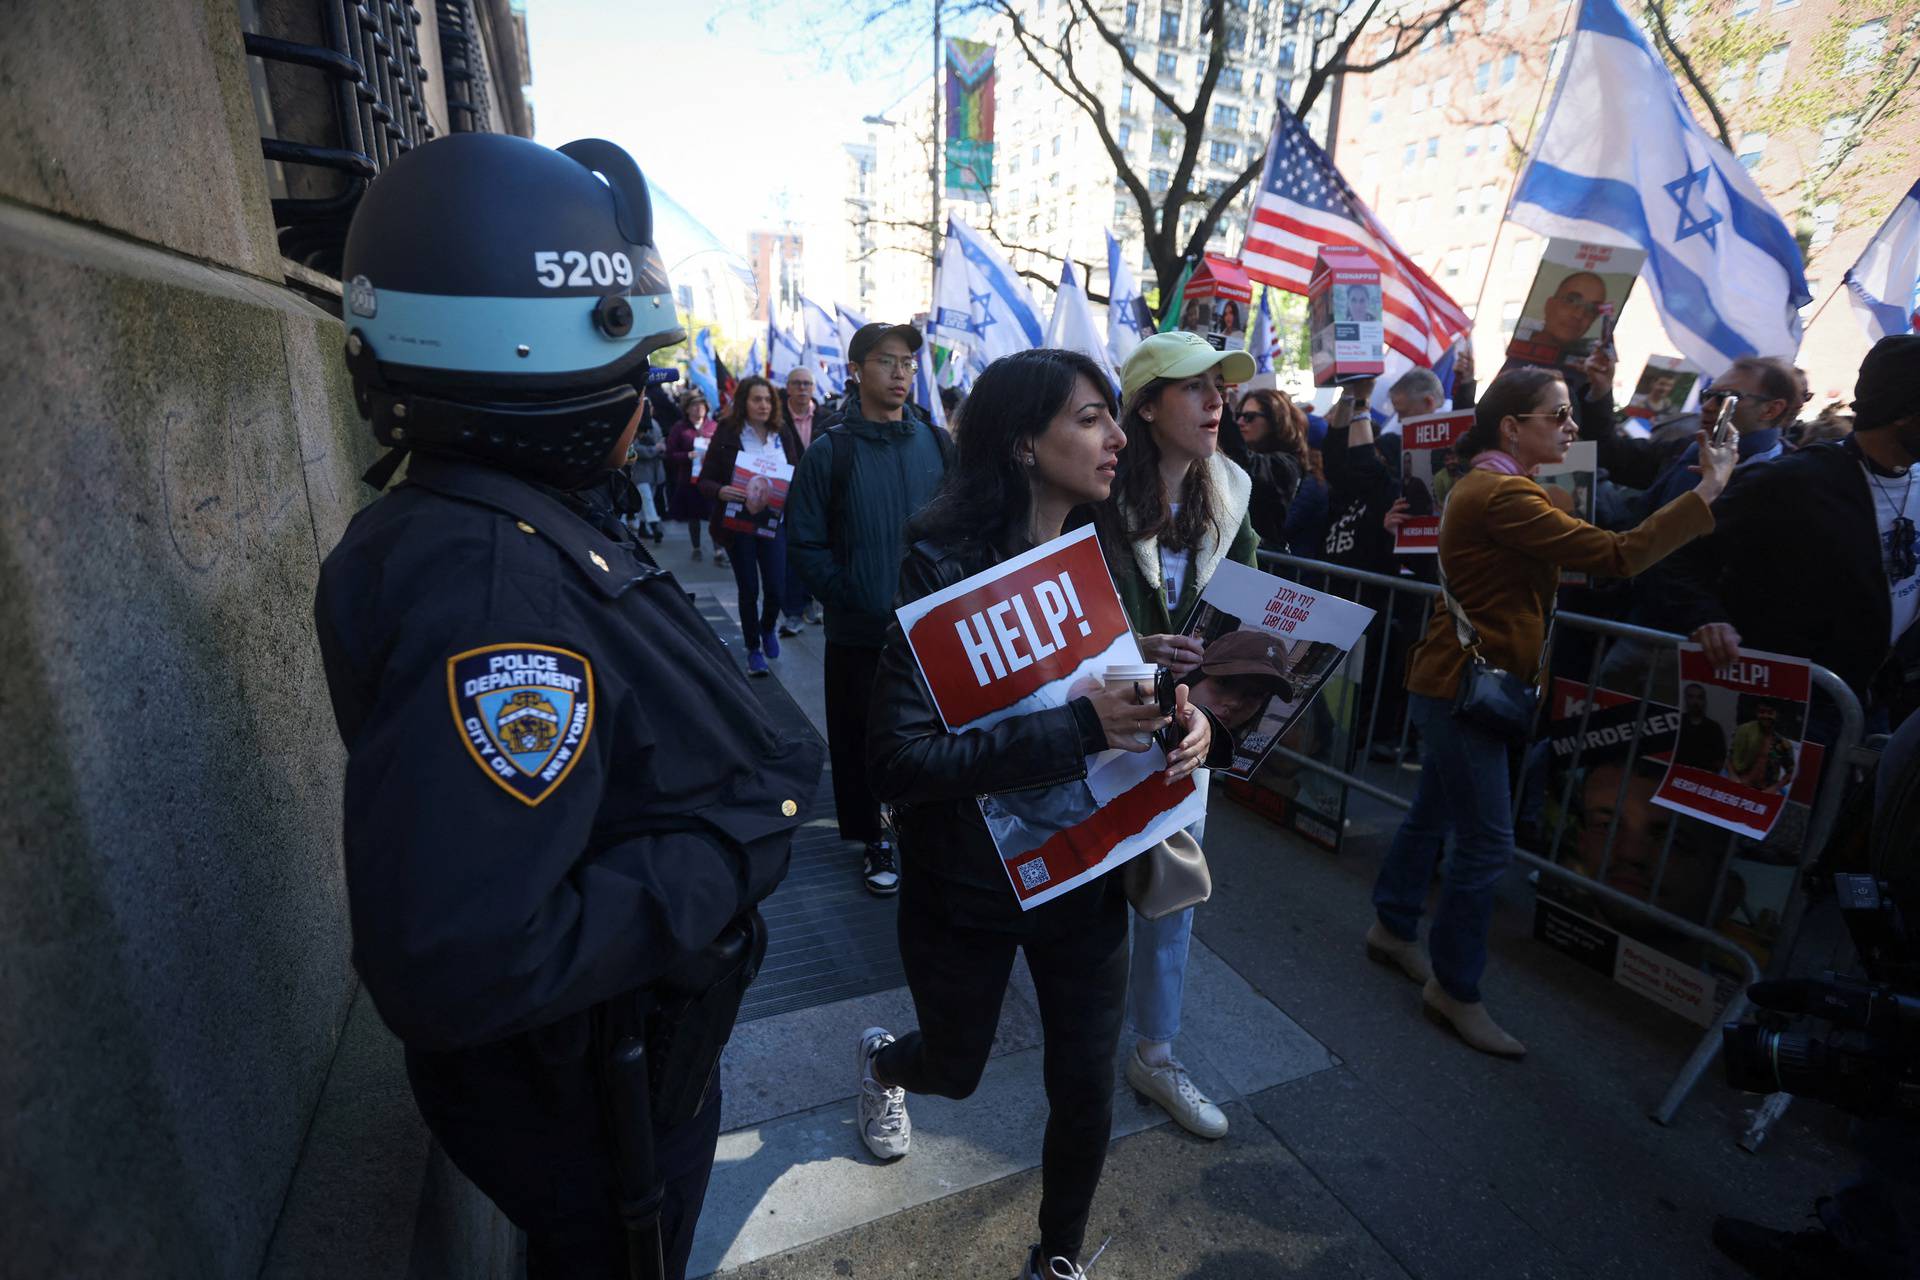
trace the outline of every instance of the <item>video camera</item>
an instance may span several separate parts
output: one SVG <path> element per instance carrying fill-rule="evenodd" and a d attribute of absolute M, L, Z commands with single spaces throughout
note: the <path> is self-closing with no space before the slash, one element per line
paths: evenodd
<path fill-rule="evenodd" d="M 1828 1103 L 1855 1115 L 1920 1114 L 1920 947 L 1907 918 L 1920 904 L 1920 844 L 1912 835 L 1920 829 L 1920 754 L 1895 777 L 1883 780 L 1877 813 L 1869 797 L 1856 830 L 1856 847 L 1867 847 L 1867 871 L 1833 870 L 1828 880 L 1867 977 L 1862 978 L 1826 973 L 1819 978 L 1766 981 L 1754 984 L 1747 994 L 1762 1012 L 1756 1024 L 1730 1024 L 1722 1029 L 1726 1079 L 1736 1089 L 1758 1093 L 1783 1092 Z M 1786 1030 L 1787 1022 L 1802 1015 L 1830 1024 L 1835 1033 L 1825 1038 Z"/>

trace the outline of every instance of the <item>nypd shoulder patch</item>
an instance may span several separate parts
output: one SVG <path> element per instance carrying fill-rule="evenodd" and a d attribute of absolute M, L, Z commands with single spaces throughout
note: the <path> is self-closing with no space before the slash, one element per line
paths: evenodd
<path fill-rule="evenodd" d="M 500 644 L 467 651 L 448 659 L 448 687 L 454 721 L 466 750 L 490 779 L 527 805 L 537 806 L 556 789 L 579 760 L 593 725 L 592 665 L 581 655 L 561 648 L 535 644 Z"/>

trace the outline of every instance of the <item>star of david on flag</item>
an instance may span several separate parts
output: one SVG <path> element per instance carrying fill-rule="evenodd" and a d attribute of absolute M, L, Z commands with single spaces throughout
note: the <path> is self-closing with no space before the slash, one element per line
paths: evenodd
<path fill-rule="evenodd" d="M 1582 0 L 1575 32 L 1545 123 L 1512 200 L 1510 218 L 1544 235 L 1642 248 L 1648 256 L 1641 270 L 1669 334 L 1690 363 L 1715 376 L 1742 355 L 1792 356 L 1799 348 L 1802 324 L 1799 309 L 1810 301 L 1800 251 L 1789 229 L 1736 158 L 1701 128 L 1648 37 L 1616 0 Z"/>

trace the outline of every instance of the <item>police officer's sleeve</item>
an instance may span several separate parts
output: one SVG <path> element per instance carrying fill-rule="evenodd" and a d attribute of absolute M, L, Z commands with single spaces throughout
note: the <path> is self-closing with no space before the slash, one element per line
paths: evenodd
<path fill-rule="evenodd" d="M 611 831 L 595 821 L 608 789 L 652 776 L 675 742 L 674 728 L 651 717 L 678 714 L 671 698 L 627 697 L 605 706 L 603 656 L 564 633 L 499 621 L 447 626 L 423 618 L 403 626 L 378 674 L 378 695 L 349 742 L 345 844 L 357 966 L 384 1020 L 408 1044 L 433 1050 L 482 1044 L 564 1017 L 655 979 L 712 940 L 748 903 L 744 864 L 726 830 L 694 812 L 688 795 L 629 795 L 618 809 L 629 817 Z"/>
<path fill-rule="evenodd" d="M 832 452 L 836 447 L 847 447 L 847 442 L 834 440 L 816 427 L 815 439 L 800 458 L 787 504 L 788 563 L 797 570 L 812 595 L 826 605 L 838 609 L 856 608 L 850 574 L 835 558 L 832 542 L 830 517 Z"/>

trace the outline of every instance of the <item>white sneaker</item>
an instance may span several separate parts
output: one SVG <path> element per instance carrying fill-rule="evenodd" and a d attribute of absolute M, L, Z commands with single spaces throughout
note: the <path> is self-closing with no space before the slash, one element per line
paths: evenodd
<path fill-rule="evenodd" d="M 1228 1132 L 1228 1122 L 1221 1109 L 1200 1091 L 1183 1065 L 1171 1059 L 1165 1066 L 1153 1067 L 1141 1060 L 1137 1045 L 1130 1053 L 1126 1068 L 1126 1077 L 1130 1086 L 1166 1110 L 1177 1123 L 1196 1135 L 1208 1139 L 1218 1139 Z"/>
<path fill-rule="evenodd" d="M 905 1106 L 905 1090 L 899 1087 L 885 1088 L 876 1081 L 872 1073 L 872 1056 L 895 1041 L 895 1036 L 881 1028 L 873 1027 L 863 1032 L 859 1040 L 857 1062 L 859 1089 L 857 1100 L 857 1119 L 862 1139 L 869 1151 L 879 1160 L 890 1161 L 907 1155 L 910 1145 L 911 1127 Z"/>
<path fill-rule="evenodd" d="M 1042 1260 L 1040 1245 L 1031 1246 L 1026 1268 L 1022 1275 L 1022 1280 L 1088 1280 L 1086 1270 L 1060 1255 Z"/>

